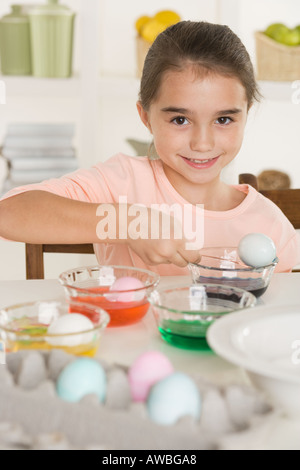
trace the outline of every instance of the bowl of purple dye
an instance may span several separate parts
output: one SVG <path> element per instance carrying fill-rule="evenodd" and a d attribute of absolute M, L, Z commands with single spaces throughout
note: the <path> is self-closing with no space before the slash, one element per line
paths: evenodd
<path fill-rule="evenodd" d="M 237 247 L 209 247 L 201 249 L 201 261 L 198 263 L 190 263 L 189 268 L 194 284 L 219 284 L 243 289 L 253 294 L 257 298 L 263 295 L 266 291 L 268 287 L 275 269 L 278 262 L 277 257 L 273 262 L 268 265 L 257 268 L 246 265 L 239 257 Z"/>

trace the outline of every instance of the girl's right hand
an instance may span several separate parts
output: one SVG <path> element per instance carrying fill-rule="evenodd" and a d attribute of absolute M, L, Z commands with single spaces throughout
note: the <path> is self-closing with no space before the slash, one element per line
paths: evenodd
<path fill-rule="evenodd" d="M 148 209 L 147 216 L 148 238 L 144 231 L 144 238 L 131 238 L 129 230 L 127 241 L 130 248 L 148 265 L 173 264 L 179 267 L 186 267 L 188 263 L 197 263 L 201 260 L 201 256 L 198 250 L 187 249 L 189 242 L 184 236 L 181 224 L 172 215 L 163 213 L 163 219 L 160 212 L 160 217 L 151 217 L 151 210 L 153 216 L 153 209 Z M 168 237 L 163 236 L 162 224 L 167 227 Z M 151 236 L 151 232 L 157 235 L 155 237 Z M 143 217 L 140 221 L 141 226 L 143 222 Z"/>
<path fill-rule="evenodd" d="M 186 267 L 190 263 L 200 263 L 201 257 L 198 250 L 186 250 L 185 245 L 185 241 L 179 240 L 145 240 L 139 239 L 130 241 L 128 243 L 131 249 L 148 265 L 171 264 L 181 267 Z"/>

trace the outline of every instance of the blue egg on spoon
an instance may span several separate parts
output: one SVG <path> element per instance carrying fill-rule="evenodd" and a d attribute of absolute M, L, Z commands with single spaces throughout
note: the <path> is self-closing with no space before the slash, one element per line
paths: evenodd
<path fill-rule="evenodd" d="M 249 233 L 240 240 L 238 247 L 238 253 L 241 260 L 247 265 L 256 268 L 258 268 L 270 265 L 276 258 L 276 247 L 272 239 L 266 235 L 262 233 Z"/>

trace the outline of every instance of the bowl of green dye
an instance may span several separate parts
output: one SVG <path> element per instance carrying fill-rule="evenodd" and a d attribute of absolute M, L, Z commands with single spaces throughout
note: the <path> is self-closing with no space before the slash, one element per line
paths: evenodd
<path fill-rule="evenodd" d="M 151 306 L 161 338 L 168 343 L 174 346 L 185 349 L 193 349 L 205 351 L 211 351 L 206 339 L 206 333 L 209 327 L 218 319 L 233 312 L 254 307 L 257 301 L 255 296 L 251 293 L 245 290 L 227 285 L 207 284 L 190 284 L 183 284 L 173 287 L 167 287 L 159 286 L 151 292 L 148 298 Z"/>

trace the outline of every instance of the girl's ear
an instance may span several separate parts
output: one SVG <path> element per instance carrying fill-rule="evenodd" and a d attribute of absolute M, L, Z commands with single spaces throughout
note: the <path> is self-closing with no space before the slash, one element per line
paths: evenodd
<path fill-rule="evenodd" d="M 137 108 L 140 118 L 143 123 L 149 130 L 152 134 L 151 126 L 149 121 L 148 112 L 144 110 L 144 109 L 140 101 L 139 100 L 136 104 Z"/>

